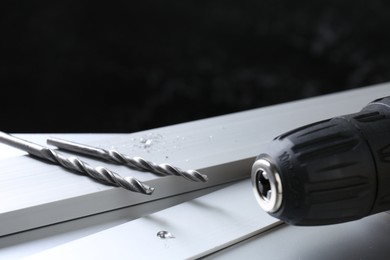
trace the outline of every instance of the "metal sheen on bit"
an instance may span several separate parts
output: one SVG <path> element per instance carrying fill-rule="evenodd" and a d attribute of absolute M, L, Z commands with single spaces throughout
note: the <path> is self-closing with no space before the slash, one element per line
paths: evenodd
<path fill-rule="evenodd" d="M 103 167 L 97 167 L 95 168 L 73 156 L 67 157 L 51 149 L 13 136 L 0 131 L 0 142 L 22 150 L 33 156 L 52 162 L 70 170 L 84 174 L 104 184 L 112 185 L 121 187 L 131 191 L 149 195 L 153 193 L 154 189 L 145 184 L 133 177 L 122 177 L 118 174 Z"/>
<path fill-rule="evenodd" d="M 119 164 L 125 165 L 137 170 L 146 171 L 154 173 L 161 176 L 173 175 L 176 176 L 181 176 L 189 180 L 197 182 L 207 182 L 208 179 L 206 175 L 202 174 L 194 170 L 190 170 L 184 171 L 167 163 L 159 164 L 146 160 L 140 157 L 130 157 L 115 150 L 107 150 L 100 148 L 90 146 L 69 141 L 57 138 L 49 138 L 47 141 L 48 144 L 56 146 L 61 149 L 62 149 L 102 159 Z"/>

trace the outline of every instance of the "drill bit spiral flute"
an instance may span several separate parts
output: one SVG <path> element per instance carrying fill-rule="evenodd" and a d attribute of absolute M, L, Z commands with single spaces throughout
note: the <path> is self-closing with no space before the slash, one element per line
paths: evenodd
<path fill-rule="evenodd" d="M 185 171 L 166 163 L 161 164 L 157 164 L 153 162 L 144 159 L 140 157 L 130 157 L 115 150 L 107 150 L 99 148 L 55 138 L 48 138 L 47 143 L 58 147 L 58 148 L 82 154 L 90 156 L 99 158 L 113 163 L 125 165 L 133 169 L 151 172 L 161 176 L 168 176 L 170 175 L 183 177 L 188 180 L 198 182 L 207 182 L 208 179 L 206 175 L 201 174 L 197 171 L 193 170 L 189 170 Z"/>
<path fill-rule="evenodd" d="M 90 177 L 102 183 L 114 186 L 118 186 L 131 191 L 151 195 L 155 189 L 132 177 L 122 177 L 118 174 L 103 167 L 93 167 L 74 156 L 66 157 L 52 149 L 18 138 L 0 131 L 0 142 L 25 151 L 31 155 L 51 162 L 59 165 L 69 170 L 81 173 Z"/>

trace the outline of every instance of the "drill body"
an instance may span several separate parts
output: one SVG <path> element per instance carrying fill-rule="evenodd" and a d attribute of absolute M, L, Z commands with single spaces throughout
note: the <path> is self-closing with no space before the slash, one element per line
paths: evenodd
<path fill-rule="evenodd" d="M 320 225 L 333 224 L 355 220 L 380 212 L 390 210 L 390 97 L 384 97 L 371 102 L 358 113 L 340 116 L 301 127 L 278 136 L 270 143 L 267 152 L 258 156 L 252 168 L 252 182 L 255 195 L 261 207 L 273 216 L 293 225 Z"/>

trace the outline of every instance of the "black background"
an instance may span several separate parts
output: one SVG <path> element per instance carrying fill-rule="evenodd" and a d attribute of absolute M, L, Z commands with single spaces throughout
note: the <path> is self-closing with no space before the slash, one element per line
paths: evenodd
<path fill-rule="evenodd" d="M 170 0 L 158 1 L 80 1 L 70 0 L 49 2 L 23 1 L 4 1 L 0 10 L 0 40 L 1 130 L 13 133 L 20 132 L 131 132 L 239 111 L 339 91 L 390 81 L 390 10 L 389 1 L 289 1 L 285 0 L 197 1 Z"/>

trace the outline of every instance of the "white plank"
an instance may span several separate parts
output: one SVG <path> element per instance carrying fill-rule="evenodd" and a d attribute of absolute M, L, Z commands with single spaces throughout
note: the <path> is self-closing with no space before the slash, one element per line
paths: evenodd
<path fill-rule="evenodd" d="M 156 259 L 193 259 L 201 257 L 221 249 L 244 239 L 263 232 L 282 223 L 263 212 L 258 206 L 252 194 L 251 184 L 249 180 L 245 180 L 226 188 L 201 197 L 158 212 L 78 240 L 73 241 L 26 258 L 27 259 Z M 157 236 L 158 231 L 166 231 L 172 234 L 171 238 L 162 239 Z"/>
<path fill-rule="evenodd" d="M 266 144 L 275 136 L 292 128 L 333 116 L 358 111 L 369 102 L 379 97 L 390 95 L 390 84 L 376 86 L 253 110 L 177 125 L 96 141 L 91 141 L 87 136 L 84 142 L 106 148 L 115 148 L 122 152 L 136 156 L 140 156 L 158 163 L 167 162 L 184 169 L 196 169 L 209 176 L 210 180 L 207 185 L 190 182 L 178 177 L 168 177 L 160 178 L 148 173 L 138 172 L 122 167 L 86 159 L 90 164 L 106 166 L 124 176 L 133 176 L 157 188 L 155 194 L 148 196 L 129 192 L 119 188 L 113 188 L 99 184 L 86 177 L 70 173 L 57 166 L 51 165 L 23 156 L 0 160 L 0 236 L 42 226 L 145 202 L 238 179 L 249 177 L 254 158 L 265 149 Z M 145 139 L 153 140 L 150 145 L 145 146 Z"/>
<path fill-rule="evenodd" d="M 0 259 L 14 260 L 18 260 L 22 258 L 51 248 L 107 229 L 156 212 L 207 194 L 225 187 L 230 184 L 225 184 L 186 193 L 149 202 L 111 211 L 73 220 L 22 232 L 1 237 L 0 242 Z"/>
<path fill-rule="evenodd" d="M 390 231 L 390 214 L 384 212 L 355 221 L 332 225 L 308 227 L 304 227 L 284 225 L 265 234 L 258 235 L 238 244 L 204 258 L 203 260 L 226 260 L 249 259 L 286 260 L 327 260 L 364 259 L 386 260 L 390 258 L 390 248 L 388 242 Z"/>

